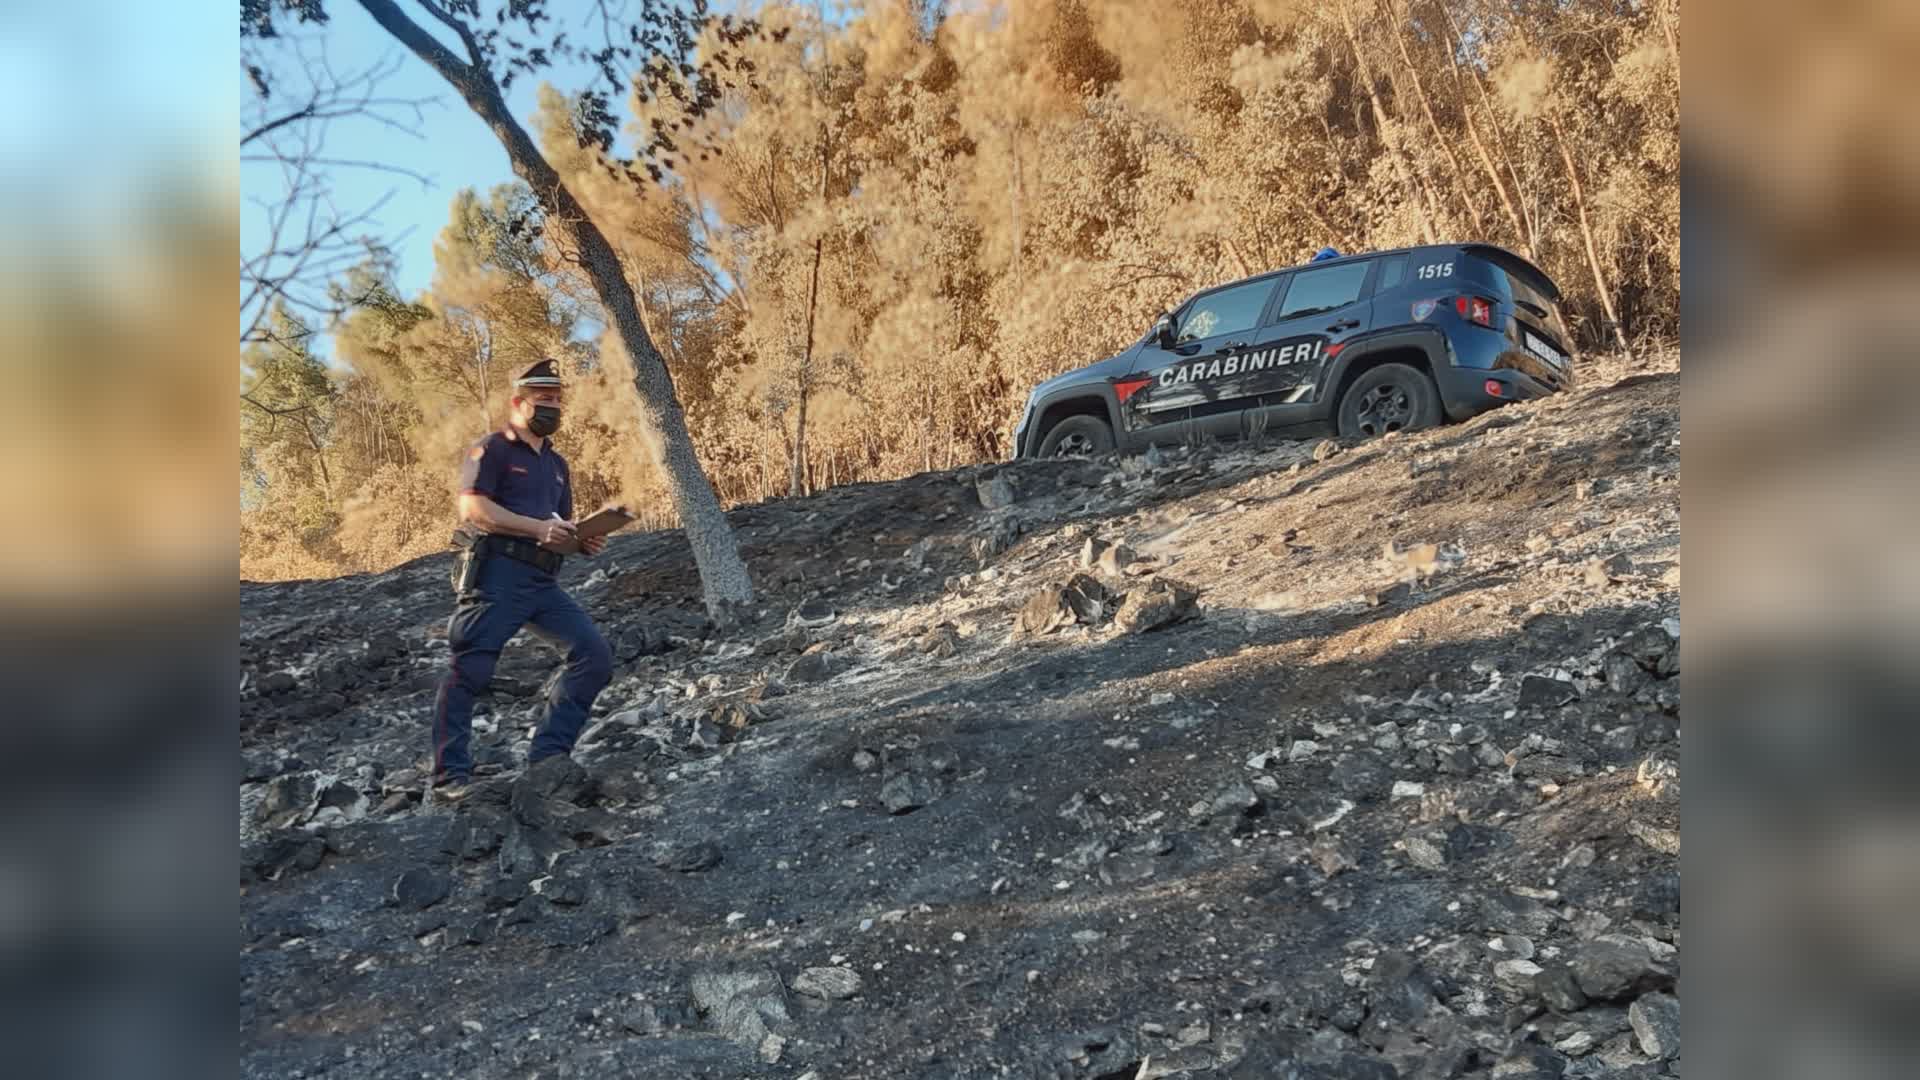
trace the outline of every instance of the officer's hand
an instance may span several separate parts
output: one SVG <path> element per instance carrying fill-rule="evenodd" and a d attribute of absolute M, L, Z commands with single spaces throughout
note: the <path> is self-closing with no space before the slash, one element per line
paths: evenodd
<path fill-rule="evenodd" d="M 543 522 L 540 537 L 540 543 L 551 545 L 564 545 L 573 537 L 575 526 L 570 522 L 561 520 L 556 517 Z"/>
<path fill-rule="evenodd" d="M 605 548 L 608 538 L 603 535 L 580 540 L 581 549 L 587 556 L 596 556 Z"/>

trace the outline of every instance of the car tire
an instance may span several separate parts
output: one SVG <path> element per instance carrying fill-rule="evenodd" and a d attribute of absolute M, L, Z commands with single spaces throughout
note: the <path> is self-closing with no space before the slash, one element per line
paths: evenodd
<path fill-rule="evenodd" d="M 1116 443 L 1111 428 L 1103 419 L 1088 415 L 1075 415 L 1064 419 L 1049 429 L 1040 444 L 1037 456 L 1044 458 L 1063 457 L 1088 457 L 1111 451 Z"/>
<path fill-rule="evenodd" d="M 1363 439 L 1377 437 L 1393 431 L 1411 431 L 1436 426 L 1442 421 L 1442 409 L 1438 389 L 1429 375 L 1405 364 L 1389 363 L 1367 370 L 1350 385 L 1339 402 L 1337 414 L 1337 432 L 1343 438 Z"/>

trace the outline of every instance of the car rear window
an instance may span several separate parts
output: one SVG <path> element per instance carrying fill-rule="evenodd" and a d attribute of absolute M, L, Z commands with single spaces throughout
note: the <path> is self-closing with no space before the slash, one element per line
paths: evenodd
<path fill-rule="evenodd" d="M 1470 244 L 1464 252 L 1478 269 L 1477 275 L 1497 288 L 1502 286 L 1519 307 L 1528 311 L 1537 322 L 1549 319 L 1554 310 L 1555 288 L 1542 272 L 1517 255 L 1487 246 Z"/>
<path fill-rule="evenodd" d="M 1553 309 L 1553 302 L 1548 296 L 1532 287 L 1519 275 L 1509 273 L 1498 267 L 1490 267 L 1496 281 L 1504 280 L 1516 304 L 1529 311 L 1538 319 L 1548 319 Z"/>
<path fill-rule="evenodd" d="M 1381 272 L 1375 289 L 1376 293 L 1383 292 L 1398 286 L 1402 281 L 1410 258 L 1409 254 L 1404 253 L 1387 257 L 1381 261 Z"/>

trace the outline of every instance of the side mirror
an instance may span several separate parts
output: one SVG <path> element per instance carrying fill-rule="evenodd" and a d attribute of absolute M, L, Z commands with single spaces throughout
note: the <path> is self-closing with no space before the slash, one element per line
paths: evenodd
<path fill-rule="evenodd" d="M 1163 314 L 1156 319 L 1151 331 L 1152 338 L 1160 348 L 1170 348 L 1175 344 L 1173 320 L 1171 314 Z"/>

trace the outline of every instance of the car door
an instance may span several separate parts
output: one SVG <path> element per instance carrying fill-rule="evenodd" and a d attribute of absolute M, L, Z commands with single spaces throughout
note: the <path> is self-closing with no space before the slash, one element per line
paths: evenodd
<path fill-rule="evenodd" d="M 1366 302 L 1377 259 L 1356 259 L 1294 271 L 1285 291 L 1273 302 L 1242 367 L 1250 390 L 1261 398 L 1263 425 L 1272 430 L 1308 420 L 1334 359 L 1350 339 L 1371 329 L 1371 305 Z"/>
<path fill-rule="evenodd" d="M 1237 411 L 1258 405 L 1257 393 L 1250 390 L 1239 369 L 1279 278 L 1271 276 L 1233 284 L 1197 295 L 1174 313 L 1171 344 L 1151 339 L 1143 344 L 1130 377 L 1121 384 L 1130 390 L 1122 406 L 1129 429 L 1154 437 L 1154 430 L 1190 420 L 1198 422 L 1202 431 L 1218 434 L 1238 427 Z M 1184 435 L 1184 429 L 1174 429 L 1157 441 L 1173 441 Z"/>

